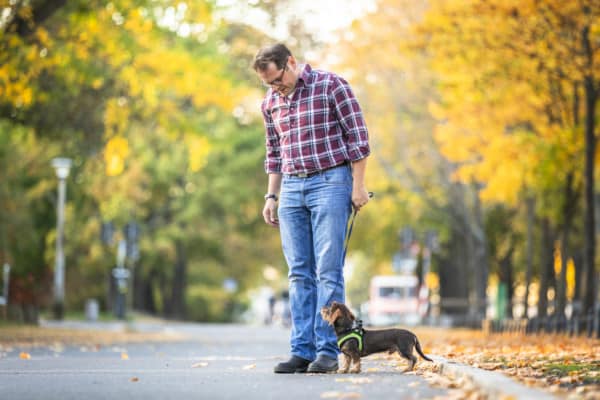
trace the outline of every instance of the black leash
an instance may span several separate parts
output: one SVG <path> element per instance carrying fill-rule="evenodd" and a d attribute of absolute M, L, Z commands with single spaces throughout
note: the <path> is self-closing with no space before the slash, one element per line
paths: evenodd
<path fill-rule="evenodd" d="M 350 218 L 350 224 L 346 235 L 344 249 L 342 259 L 342 271 L 345 264 L 345 260 L 348 247 L 354 224 L 357 213 L 358 215 L 358 211 L 355 207 L 352 215 Z"/>
<path fill-rule="evenodd" d="M 352 232 L 355 220 L 358 213 L 358 211 L 355 207 L 353 213 L 350 219 L 350 224 L 347 231 L 342 259 L 342 262 L 340 272 L 340 277 L 338 278 L 338 282 L 336 282 L 336 287 L 339 281 L 340 282 L 343 277 L 343 270 L 344 268 L 346 255 Z M 334 290 L 329 297 L 325 305 L 328 306 L 330 305 L 331 299 L 333 297 L 335 290 Z M 374 192 L 368 192 L 369 198 L 371 198 L 374 196 Z M 362 327 L 362 320 L 361 322 L 361 329 Z"/>
<path fill-rule="evenodd" d="M 342 259 L 342 270 L 343 268 L 345 263 L 345 259 L 348 247 L 354 224 L 357 213 L 358 215 L 358 211 L 355 207 L 354 210 L 350 220 L 350 225 L 347 232 L 345 242 L 343 254 Z M 368 192 L 369 198 L 371 198 L 374 196 L 374 192 Z"/>

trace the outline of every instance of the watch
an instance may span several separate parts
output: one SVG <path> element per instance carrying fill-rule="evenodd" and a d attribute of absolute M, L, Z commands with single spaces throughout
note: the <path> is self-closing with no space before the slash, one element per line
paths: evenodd
<path fill-rule="evenodd" d="M 278 196 L 276 194 L 268 193 L 266 195 L 265 193 L 264 199 L 266 200 L 271 199 L 275 199 L 273 200 L 278 201 Z"/>

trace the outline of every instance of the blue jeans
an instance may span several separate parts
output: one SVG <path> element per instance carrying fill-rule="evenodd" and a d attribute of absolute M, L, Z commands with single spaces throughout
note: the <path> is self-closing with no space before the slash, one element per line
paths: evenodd
<path fill-rule="evenodd" d="M 289 268 L 289 290 L 292 325 L 291 336 L 291 354 L 312 361 L 319 355 L 336 358 L 339 352 L 334 329 L 320 317 L 320 309 L 333 301 L 344 302 L 343 251 L 347 225 L 351 211 L 352 179 L 351 166 L 346 164 L 305 178 L 296 177 L 287 175 L 283 176 L 278 213 L 283 251 Z"/>

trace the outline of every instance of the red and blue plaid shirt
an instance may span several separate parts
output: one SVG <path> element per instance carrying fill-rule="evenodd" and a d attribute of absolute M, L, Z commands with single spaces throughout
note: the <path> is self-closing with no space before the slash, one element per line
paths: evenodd
<path fill-rule="evenodd" d="M 290 98 L 281 96 L 269 88 L 261 107 L 266 129 L 266 148 L 265 171 L 269 173 L 297 174 L 302 173 L 311 173 L 330 168 L 348 161 L 353 162 L 368 156 L 370 152 L 367 128 L 359 105 L 348 83 L 342 78 L 333 73 L 312 69 L 307 63 L 302 68 L 295 90 Z"/>

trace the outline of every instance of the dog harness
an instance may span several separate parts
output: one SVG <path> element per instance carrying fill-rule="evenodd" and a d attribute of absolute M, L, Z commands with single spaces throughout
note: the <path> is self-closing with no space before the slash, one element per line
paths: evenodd
<path fill-rule="evenodd" d="M 341 348 L 344 343 L 348 340 L 352 339 L 356 339 L 358 341 L 359 349 L 362 353 L 363 345 L 363 340 L 362 335 L 354 331 L 352 331 L 352 332 L 344 336 L 338 340 L 338 346 Z"/>
<path fill-rule="evenodd" d="M 358 342 L 359 351 L 362 352 L 363 348 L 363 337 L 364 331 L 362 327 L 362 321 L 358 319 L 357 326 L 351 329 L 350 332 L 341 337 L 338 341 L 338 346 L 341 350 L 341 348 L 345 342 L 352 339 L 356 339 Z"/>

